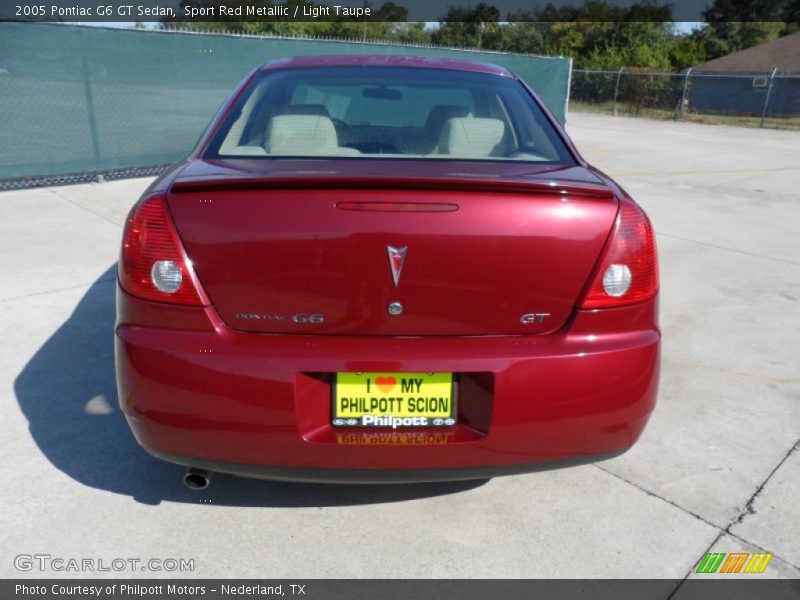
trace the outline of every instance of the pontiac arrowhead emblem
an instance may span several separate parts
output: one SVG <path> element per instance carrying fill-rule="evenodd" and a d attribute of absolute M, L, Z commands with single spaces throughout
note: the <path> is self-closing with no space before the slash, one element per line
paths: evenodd
<path fill-rule="evenodd" d="M 407 247 L 397 248 L 391 246 L 387 246 L 387 251 L 395 289 L 398 285 L 405 259 L 407 250 Z"/>

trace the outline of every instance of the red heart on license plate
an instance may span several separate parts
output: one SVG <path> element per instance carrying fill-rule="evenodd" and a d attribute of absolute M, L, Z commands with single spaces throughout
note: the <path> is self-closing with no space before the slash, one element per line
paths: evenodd
<path fill-rule="evenodd" d="M 389 393 L 394 388 L 397 383 L 395 377 L 376 377 L 375 382 L 376 386 L 385 394 Z"/>

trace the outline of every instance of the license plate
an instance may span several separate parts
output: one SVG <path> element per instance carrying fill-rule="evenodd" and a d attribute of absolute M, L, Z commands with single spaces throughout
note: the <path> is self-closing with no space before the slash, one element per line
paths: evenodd
<path fill-rule="evenodd" d="M 337 373 L 334 380 L 333 395 L 332 425 L 339 427 L 403 428 L 452 427 L 456 422 L 454 380 L 453 373 Z"/>

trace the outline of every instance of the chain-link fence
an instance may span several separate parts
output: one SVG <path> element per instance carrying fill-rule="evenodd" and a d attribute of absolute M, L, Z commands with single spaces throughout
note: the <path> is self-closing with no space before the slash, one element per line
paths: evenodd
<path fill-rule="evenodd" d="M 690 69 L 683 73 L 663 73 L 631 68 L 615 71 L 573 70 L 571 85 L 570 109 L 574 111 L 587 111 L 629 116 L 722 123 L 753 126 L 800 129 L 800 74 L 771 73 L 693 73 Z"/>

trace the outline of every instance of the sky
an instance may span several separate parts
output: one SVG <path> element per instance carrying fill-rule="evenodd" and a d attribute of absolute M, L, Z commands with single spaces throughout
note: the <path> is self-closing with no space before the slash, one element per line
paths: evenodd
<path fill-rule="evenodd" d="M 700 22 L 676 22 L 677 29 L 681 33 L 689 33 L 693 31 L 702 27 L 706 23 Z"/>

